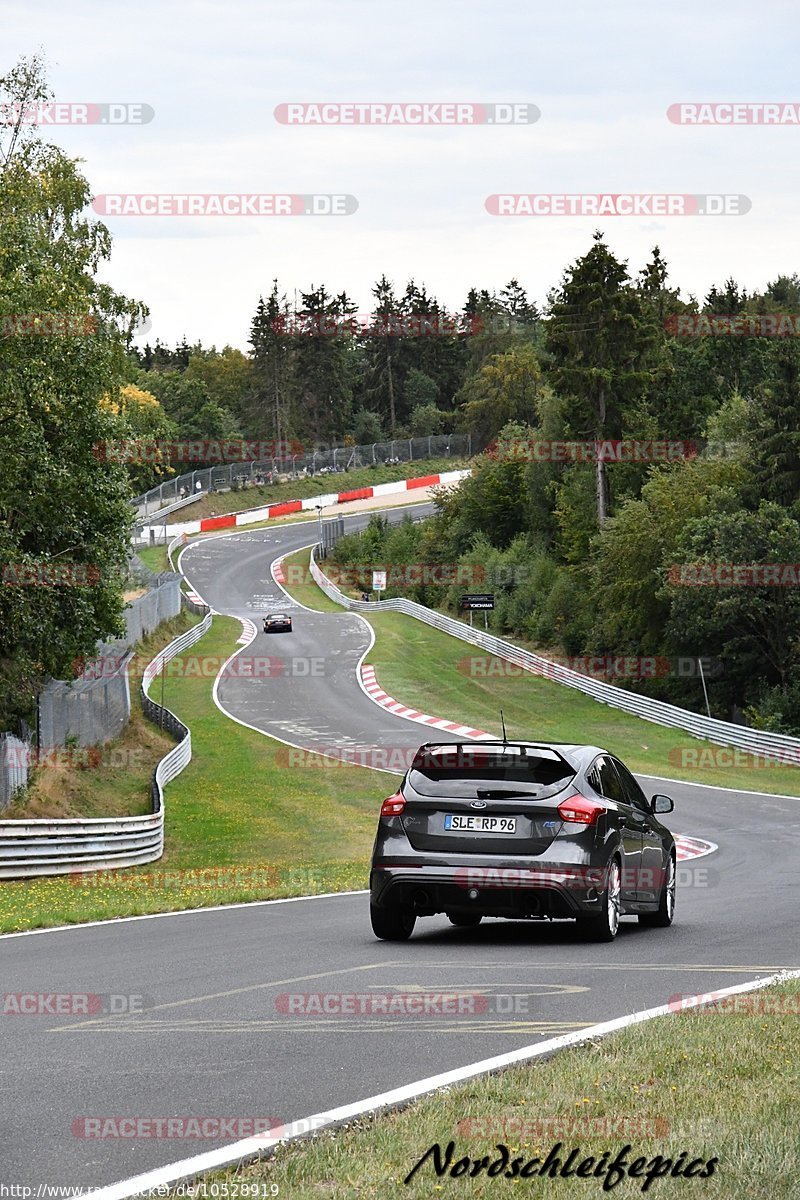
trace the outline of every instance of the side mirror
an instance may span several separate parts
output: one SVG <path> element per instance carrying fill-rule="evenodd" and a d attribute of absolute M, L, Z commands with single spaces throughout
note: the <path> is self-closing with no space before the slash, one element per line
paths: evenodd
<path fill-rule="evenodd" d="M 658 794 L 653 796 L 650 803 L 651 811 L 655 814 L 665 814 L 674 811 L 674 801 L 669 797 L 662 794 Z"/>

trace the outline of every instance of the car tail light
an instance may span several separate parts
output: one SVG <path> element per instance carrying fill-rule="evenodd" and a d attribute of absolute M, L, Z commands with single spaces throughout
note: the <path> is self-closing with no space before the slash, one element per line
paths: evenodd
<path fill-rule="evenodd" d="M 406 804 L 405 799 L 400 791 L 398 791 L 383 802 L 381 809 L 381 816 L 395 816 L 400 814 L 404 811 Z"/>
<path fill-rule="evenodd" d="M 580 794 L 576 794 L 562 801 L 557 807 L 561 817 L 566 822 L 590 826 L 595 824 L 599 816 L 606 812 L 605 807 L 597 802 L 586 798 Z"/>

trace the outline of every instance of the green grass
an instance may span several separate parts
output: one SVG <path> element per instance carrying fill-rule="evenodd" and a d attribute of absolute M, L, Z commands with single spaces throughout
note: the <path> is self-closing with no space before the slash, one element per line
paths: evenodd
<path fill-rule="evenodd" d="M 364 467 L 341 473 L 303 477 L 272 485 L 248 486 L 239 490 L 204 495 L 202 499 L 170 517 L 170 523 L 223 514 L 291 500 L 335 493 L 399 480 L 461 469 L 468 465 L 468 461 L 459 457 L 445 457 L 390 465 L 379 464 L 374 467 Z"/>
<path fill-rule="evenodd" d="M 284 896 L 367 887 L 369 858 L 379 801 L 391 791 L 393 777 L 369 770 L 314 759 L 310 765 L 289 764 L 289 748 L 227 719 L 211 702 L 212 678 L 187 674 L 182 678 L 167 674 L 164 703 L 192 728 L 193 759 L 188 767 L 166 790 L 166 844 L 164 858 L 149 866 L 105 874 L 4 883 L 0 896 L 0 928 L 2 932 L 95 919 Z M 232 652 L 241 629 L 237 620 L 217 617 L 211 630 L 186 656 L 206 655 L 221 663 Z M 143 790 L 149 785 L 149 771 L 137 775 Z M 160 684 L 152 688 L 153 698 L 160 698 Z"/>
<path fill-rule="evenodd" d="M 365 887 L 377 803 L 387 792 L 392 777 L 360 768 L 288 764 L 288 751 L 277 742 L 229 721 L 211 702 L 211 678 L 167 676 L 165 701 L 192 729 L 194 757 L 188 769 L 167 788 L 167 832 L 165 857 L 152 867 L 117 873 L 110 879 L 46 879 L 5 884 L 0 894 L 0 931 L 246 900 Z M 509 736 L 544 740 L 593 742 L 621 755 L 636 771 L 736 788 L 799 794 L 800 778 L 792 767 L 751 768 L 745 755 L 740 767 L 682 768 L 678 760 L 682 752 L 707 752 L 707 744 L 601 705 L 573 690 L 533 676 L 471 676 L 469 662 L 476 649 L 400 614 L 382 613 L 371 617 L 377 640 L 370 656 L 382 686 L 393 696 L 432 713 L 500 733 L 499 710 L 502 706 Z M 99 777 L 87 802 L 99 814 L 104 796 L 116 796 L 133 805 L 147 792 L 150 767 Z M 221 663 L 233 649 L 240 626 L 230 618 L 216 618 L 211 632 L 189 654 L 208 654 Z M 329 611 L 337 609 L 307 577 L 287 587 L 304 604 Z M 308 550 L 287 557 L 286 567 L 307 566 Z M 489 672 L 499 665 L 491 656 L 485 663 Z"/>
<path fill-rule="evenodd" d="M 402 614 L 387 612 L 368 616 L 377 636 L 368 661 L 375 666 L 381 687 L 396 699 L 431 714 L 501 735 L 500 712 L 502 708 L 508 736 L 535 740 L 597 744 L 622 757 L 637 773 L 755 791 L 800 795 L 800 770 L 790 765 L 766 765 L 741 751 L 727 752 L 731 765 L 726 765 L 725 749 L 640 719 L 591 699 L 576 690 L 524 672 L 480 649 Z M 303 582 L 286 588 L 309 607 L 336 607 L 308 576 Z M 286 560 L 297 572 L 308 566 L 309 550 L 303 550 Z"/>
<path fill-rule="evenodd" d="M 510 665 L 474 647 L 400 613 L 370 614 L 377 639 L 368 659 L 375 667 L 381 687 L 398 700 L 447 719 L 473 725 L 499 735 L 501 731 L 499 711 L 503 710 L 508 736 L 537 740 L 596 744 L 620 756 L 636 772 L 727 787 L 800 795 L 800 770 L 791 766 L 757 766 L 751 757 L 739 752 L 734 765 L 702 766 L 681 764 L 699 761 L 720 749 L 686 734 L 650 723 L 598 702 L 571 688 L 525 673 L 508 674 Z M 475 669 L 485 673 L 475 678 Z"/>
<path fill-rule="evenodd" d="M 171 570 L 168 560 L 167 553 L 167 546 L 163 545 L 148 546 L 137 551 L 138 556 L 150 570 L 157 573 Z"/>
<path fill-rule="evenodd" d="M 394 1195 L 412 1200 L 466 1196 L 479 1200 L 512 1194 L 548 1198 L 606 1195 L 601 1179 L 466 1177 L 436 1176 L 430 1158 L 406 1186 L 404 1179 L 431 1146 L 455 1142 L 452 1164 L 461 1157 L 499 1159 L 498 1143 L 507 1146 L 511 1158 L 544 1160 L 555 1144 L 562 1142 L 561 1164 L 573 1148 L 580 1148 L 572 1167 L 591 1154 L 598 1165 L 605 1150 L 611 1159 L 628 1144 L 627 1162 L 659 1155 L 685 1166 L 694 1159 L 719 1159 L 711 1178 L 656 1179 L 644 1195 L 669 1198 L 676 1195 L 714 1200 L 796 1200 L 800 1175 L 800 1141 L 797 1134 L 796 1108 L 800 1082 L 800 986 L 795 981 L 738 999 L 742 1011 L 711 1009 L 659 1018 L 608 1038 L 436 1093 L 399 1112 L 366 1119 L 307 1141 L 278 1147 L 275 1157 L 213 1177 L 264 1186 L 260 1194 L 298 1199 L 363 1200 Z M 641 1197 L 646 1178 L 623 1179 L 610 1193 L 619 1198 Z M 760 1015 L 759 996 L 783 1005 L 783 1015 Z"/>
<path fill-rule="evenodd" d="M 283 562 L 285 581 L 282 585 L 293 598 L 306 607 L 319 611 L 333 611 L 342 613 L 343 609 L 326 595 L 317 585 L 311 576 L 309 569 L 310 549 L 306 548 L 287 556 Z"/>

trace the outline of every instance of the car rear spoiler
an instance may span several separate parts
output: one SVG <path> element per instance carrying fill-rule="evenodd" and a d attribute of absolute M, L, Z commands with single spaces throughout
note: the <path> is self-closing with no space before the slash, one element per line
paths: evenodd
<path fill-rule="evenodd" d="M 411 769 L 426 770 L 433 766 L 446 765 L 455 769 L 471 768 L 484 759 L 505 754 L 519 754 L 521 759 L 528 758 L 544 759 L 561 764 L 574 775 L 577 768 L 552 746 L 532 743 L 499 740 L 495 742 L 462 742 L 426 743 L 418 748 L 411 765 Z"/>

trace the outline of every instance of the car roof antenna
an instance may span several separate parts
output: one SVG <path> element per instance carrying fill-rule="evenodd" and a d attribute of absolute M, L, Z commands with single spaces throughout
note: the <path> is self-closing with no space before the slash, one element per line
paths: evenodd
<path fill-rule="evenodd" d="M 507 744 L 506 728 L 504 721 L 503 712 L 501 708 L 500 712 L 501 722 L 503 733 L 503 745 Z"/>

